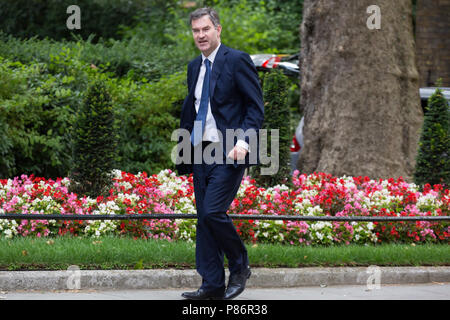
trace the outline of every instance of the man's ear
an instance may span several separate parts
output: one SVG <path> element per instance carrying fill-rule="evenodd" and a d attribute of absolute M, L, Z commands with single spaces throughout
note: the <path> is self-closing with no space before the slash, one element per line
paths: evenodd
<path fill-rule="evenodd" d="M 221 33 L 222 27 L 223 26 L 219 25 L 217 27 L 218 36 L 220 37 Z"/>

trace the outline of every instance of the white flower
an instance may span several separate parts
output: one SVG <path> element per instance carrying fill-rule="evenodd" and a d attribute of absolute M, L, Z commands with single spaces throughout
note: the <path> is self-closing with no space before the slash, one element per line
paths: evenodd
<path fill-rule="evenodd" d="M 112 172 L 111 172 L 114 179 L 121 179 L 122 177 L 122 171 L 117 169 L 113 169 Z"/>
<path fill-rule="evenodd" d="M 428 207 L 432 207 L 436 208 L 442 205 L 442 202 L 437 199 L 436 196 L 430 193 L 429 193 L 425 195 L 421 195 L 417 200 L 417 202 L 416 206 L 420 209 L 426 210 Z"/>
<path fill-rule="evenodd" d="M 308 206 L 306 215 L 311 216 L 316 216 L 322 214 L 323 211 L 321 207 L 317 205 L 313 207 L 309 207 Z"/>
<path fill-rule="evenodd" d="M 319 222 L 313 223 L 311 226 L 312 229 L 318 231 L 316 230 L 321 230 L 325 228 L 326 227 L 332 227 L 332 224 L 330 222 L 326 222 L 320 221 Z"/>

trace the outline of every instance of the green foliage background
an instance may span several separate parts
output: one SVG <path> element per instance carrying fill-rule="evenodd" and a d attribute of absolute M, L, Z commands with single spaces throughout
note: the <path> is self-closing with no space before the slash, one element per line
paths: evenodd
<path fill-rule="evenodd" d="M 49 64 L 34 62 L 27 64 L 2 59 L 0 65 L 0 137 L 2 141 L 0 152 L 4 155 L 0 160 L 0 177 L 11 177 L 25 173 L 53 177 L 66 176 L 70 170 L 70 129 L 73 124 L 74 116 L 81 105 L 88 86 L 97 79 L 103 79 L 110 93 L 115 112 L 120 120 L 118 152 L 119 161 L 118 165 L 120 169 L 132 172 L 143 171 L 151 172 L 173 167 L 170 157 L 170 150 L 173 144 L 170 139 L 172 131 L 177 127 L 181 103 L 186 93 L 185 80 L 185 71 L 163 77 L 157 82 L 137 82 L 129 78 L 118 78 L 80 61 L 70 49 L 66 49 L 51 58 Z"/>
<path fill-rule="evenodd" d="M 71 154 L 70 131 L 90 85 L 101 79 L 110 95 L 115 114 L 119 120 L 116 168 L 135 173 L 142 171 L 153 173 L 166 168 L 175 169 L 169 155 L 175 142 L 170 140 L 172 131 L 178 127 L 182 102 L 187 93 L 186 80 L 186 64 L 199 53 L 194 45 L 188 20 L 189 14 L 194 8 L 185 6 L 189 1 L 136 0 L 132 1 L 118 0 L 69 1 L 65 0 L 0 0 L 0 178 L 31 174 L 53 178 L 67 176 L 71 168 Z M 208 5 L 218 9 L 223 27 L 223 43 L 249 53 L 272 52 L 294 53 L 299 51 L 298 25 L 300 25 L 302 1 L 258 1 L 254 0 L 236 1 L 197 1 L 197 7 Z M 81 10 L 81 30 L 66 29 L 67 6 L 77 4 Z"/>
<path fill-rule="evenodd" d="M 76 5 L 80 8 L 82 17 L 81 22 L 81 29 L 75 33 L 87 39 L 92 33 L 105 39 L 121 39 L 119 31 L 121 25 L 135 26 L 138 22 L 135 18 L 137 12 L 150 12 L 154 16 L 162 16 L 166 9 L 175 6 L 178 1 L 170 0 L 136 0 L 130 1 L 124 0 L 5 0 L 0 0 L 0 29 L 7 33 L 20 38 L 28 38 L 36 36 L 41 39 L 48 37 L 56 40 L 71 39 L 71 31 L 65 26 L 69 15 L 66 10 L 71 5 Z"/>

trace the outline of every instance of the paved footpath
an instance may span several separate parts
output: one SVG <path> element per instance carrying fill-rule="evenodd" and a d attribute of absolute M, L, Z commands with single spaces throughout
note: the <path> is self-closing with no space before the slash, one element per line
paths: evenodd
<path fill-rule="evenodd" d="M 134 290 L 164 290 L 169 289 L 182 290 L 179 288 L 198 288 L 201 284 L 201 278 L 195 270 L 156 269 L 152 270 L 80 270 L 74 265 L 67 270 L 55 271 L 0 271 L 0 291 L 7 292 L 39 290 L 46 292 L 71 289 L 92 290 L 118 290 L 126 292 Z M 248 289 L 269 288 L 293 288 L 302 287 L 323 288 L 335 286 L 343 286 L 386 285 L 430 284 L 435 283 L 450 283 L 450 266 L 438 267 L 383 267 L 371 266 L 369 267 L 348 267 L 326 268 L 321 267 L 309 268 L 276 268 L 272 269 L 264 268 L 252 268 L 252 275 L 247 283 Z"/>
<path fill-rule="evenodd" d="M 355 285 L 323 286 L 287 288 L 247 288 L 243 294 L 236 299 L 241 301 L 256 300 L 450 300 L 450 283 L 436 283 L 416 284 L 392 284 L 380 285 L 379 288 L 368 289 L 367 285 Z M 22 291 L 0 292 L 0 300 L 120 300 L 183 300 L 180 296 L 182 292 L 193 290 L 192 288 L 188 289 L 179 288 L 175 289 L 160 289 L 146 290 L 142 289 L 128 290 L 81 290 L 37 291 Z"/>

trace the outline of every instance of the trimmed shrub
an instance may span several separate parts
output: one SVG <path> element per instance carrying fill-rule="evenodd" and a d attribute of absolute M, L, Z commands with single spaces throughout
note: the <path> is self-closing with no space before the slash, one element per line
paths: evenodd
<path fill-rule="evenodd" d="M 419 149 L 416 164 L 416 168 L 414 178 L 417 185 L 432 184 L 441 184 L 450 185 L 450 116 L 448 104 L 443 95 L 441 90 L 437 89 L 433 95 L 429 98 L 426 113 L 425 112 L 423 127 L 419 144 Z"/>
<path fill-rule="evenodd" d="M 52 65 L 55 56 L 60 56 L 64 52 L 68 53 L 72 62 L 89 66 L 93 66 L 115 77 L 132 79 L 139 82 L 152 81 L 157 81 L 163 76 L 183 71 L 189 61 L 197 55 L 196 49 L 187 46 L 183 43 L 169 45 L 162 47 L 149 38 L 141 38 L 135 37 L 125 40 L 111 40 L 94 43 L 91 36 L 87 40 L 67 41 L 57 41 L 50 39 L 41 40 L 34 38 L 23 40 L 4 33 L 0 29 L 0 56 L 8 59 L 26 64 L 33 62 L 39 62 Z"/>
<path fill-rule="evenodd" d="M 0 29 L 6 32 L 22 38 L 26 38 L 37 36 L 41 38 L 48 37 L 55 39 L 71 38 L 72 33 L 79 35 L 86 38 L 91 34 L 95 34 L 100 37 L 109 38 L 119 38 L 118 31 L 121 24 L 130 25 L 136 24 L 134 17 L 136 14 L 145 9 L 149 10 L 151 6 L 155 6 L 155 1 L 139 1 L 117 0 L 79 0 L 75 1 L 69 0 L 0 0 Z M 66 21 L 72 15 L 66 12 L 67 8 L 74 4 L 79 6 L 80 10 L 81 29 L 77 29 L 71 30 L 67 28 Z M 160 7 L 165 8 L 161 4 Z"/>
<path fill-rule="evenodd" d="M 69 107 L 77 97 L 75 92 L 71 90 L 67 77 L 56 77 L 46 73 L 46 65 L 33 63 L 29 65 L 24 65 L 18 62 L 11 62 L 0 57 L 0 151 L 0 177 L 9 177 L 24 174 L 44 174 L 49 177 L 65 176 L 69 172 L 63 168 L 68 168 L 70 159 L 67 128 L 71 125 L 73 113 Z"/>
<path fill-rule="evenodd" d="M 98 79 L 102 79 L 110 95 L 117 117 L 121 120 L 120 136 L 117 152 L 119 162 L 116 168 L 136 173 L 140 171 L 154 173 L 167 168 L 175 168 L 170 157 L 170 152 L 175 142 L 171 142 L 171 133 L 178 127 L 181 108 L 186 92 L 186 70 L 162 78 L 157 82 L 137 82 L 129 78 L 115 78 L 101 70 L 79 60 L 76 52 L 68 48 L 54 52 L 48 63 L 31 62 L 24 64 L 0 58 L 0 178 L 19 176 L 23 174 L 32 174 L 54 178 L 66 176 L 70 173 L 71 152 L 70 129 L 74 122 L 74 117 L 86 94 L 88 86 Z"/>
<path fill-rule="evenodd" d="M 121 129 L 119 149 L 120 160 L 120 169 L 126 171 L 135 173 L 144 171 L 150 173 L 156 173 L 164 169 L 176 169 L 171 159 L 171 151 L 177 142 L 171 140 L 172 132 L 178 128 L 182 104 L 187 93 L 187 88 L 185 83 L 186 75 L 185 71 L 161 78 L 159 82 L 144 84 L 139 87 L 135 85 L 124 85 L 120 87 L 111 83 L 110 87 L 115 99 L 115 105 L 121 115 Z"/>
<path fill-rule="evenodd" d="M 110 96 L 103 82 L 97 80 L 88 89 L 87 94 L 81 107 L 77 115 L 73 131 L 72 143 L 73 161 L 71 173 L 70 175 L 72 182 L 70 186 L 71 191 L 81 195 L 96 197 L 100 195 L 108 195 L 112 179 L 111 173 L 115 166 L 117 142 L 117 130 L 114 113 Z"/>
<path fill-rule="evenodd" d="M 3 115 L 0 112 L 0 176 L 6 172 L 10 172 L 14 164 L 13 158 L 10 152 L 12 145 L 11 139 L 7 136 L 8 127 Z"/>
<path fill-rule="evenodd" d="M 272 175 L 261 175 L 261 166 L 256 166 L 253 170 L 252 175 L 254 176 L 256 183 L 262 186 L 267 187 L 283 184 L 291 186 L 290 163 L 290 109 L 287 102 L 288 80 L 286 76 L 278 69 L 274 69 L 265 75 L 263 81 L 263 93 L 265 112 L 263 127 L 262 128 L 267 130 L 268 134 L 268 142 L 267 146 L 268 150 L 268 157 L 278 154 L 278 159 L 279 167 L 277 172 Z M 272 138 L 270 132 L 271 129 L 279 129 L 279 150 L 271 150 L 271 144 Z"/>

